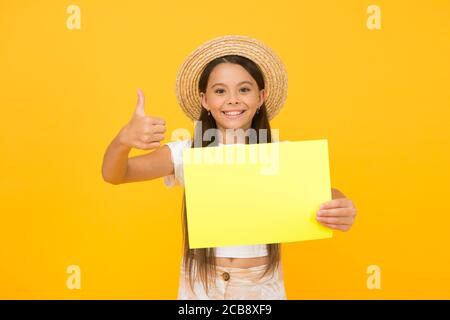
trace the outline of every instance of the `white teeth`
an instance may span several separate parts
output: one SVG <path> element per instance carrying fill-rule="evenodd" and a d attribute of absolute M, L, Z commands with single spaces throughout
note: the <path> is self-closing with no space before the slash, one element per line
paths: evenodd
<path fill-rule="evenodd" d="M 230 112 L 223 112 L 227 115 L 232 116 L 238 115 L 244 112 L 242 111 L 234 111 Z"/>

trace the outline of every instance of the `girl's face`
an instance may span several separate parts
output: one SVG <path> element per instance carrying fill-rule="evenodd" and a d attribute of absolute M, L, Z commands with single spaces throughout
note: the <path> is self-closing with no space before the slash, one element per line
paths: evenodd
<path fill-rule="evenodd" d="M 225 129 L 247 129 L 251 128 L 252 120 L 258 108 L 262 105 L 266 98 L 266 90 L 259 90 L 257 83 L 244 67 L 240 65 L 231 63 L 220 63 L 211 72 L 207 83 L 206 93 L 201 93 L 202 104 L 206 109 L 210 111 L 216 122 L 218 130 L 219 128 L 223 133 Z"/>

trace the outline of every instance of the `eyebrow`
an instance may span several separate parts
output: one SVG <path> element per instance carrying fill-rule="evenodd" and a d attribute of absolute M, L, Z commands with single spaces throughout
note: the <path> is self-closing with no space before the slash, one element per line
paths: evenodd
<path fill-rule="evenodd" d="M 249 83 L 247 84 L 253 85 L 253 83 L 247 80 L 243 81 L 242 81 L 237 84 L 240 85 L 244 83 Z M 213 88 L 214 86 L 221 85 L 226 86 L 226 84 L 222 83 L 216 83 L 210 87 Z"/>

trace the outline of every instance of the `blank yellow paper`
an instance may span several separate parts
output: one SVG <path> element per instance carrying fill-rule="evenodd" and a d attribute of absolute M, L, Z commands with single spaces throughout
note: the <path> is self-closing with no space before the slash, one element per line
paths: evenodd
<path fill-rule="evenodd" d="M 327 139 L 322 140 L 288 141 L 260 144 L 235 144 L 202 148 L 188 148 L 183 151 L 183 159 L 188 229 L 190 248 L 198 248 L 290 242 L 326 238 L 332 237 L 332 231 L 318 223 L 315 219 L 317 210 L 322 202 L 331 200 L 331 193 Z"/>

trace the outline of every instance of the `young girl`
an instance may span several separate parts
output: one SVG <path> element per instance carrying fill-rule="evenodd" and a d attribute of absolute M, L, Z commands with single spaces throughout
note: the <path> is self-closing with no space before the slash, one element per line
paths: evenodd
<path fill-rule="evenodd" d="M 173 141 L 161 146 L 160 141 L 164 139 L 165 121 L 161 118 L 144 115 L 144 94 L 138 89 L 138 102 L 132 118 L 127 125 L 122 128 L 105 153 L 102 171 L 105 181 L 116 184 L 147 180 L 163 177 L 167 186 L 184 185 L 182 154 L 183 148 L 217 146 L 233 143 L 264 143 L 273 141 L 269 122 L 280 110 L 287 95 L 287 74 L 281 61 L 272 50 L 258 40 L 245 36 L 223 36 L 209 41 L 199 47 L 188 56 L 178 72 L 176 88 L 177 98 L 182 109 L 190 119 L 197 121 L 193 139 Z M 183 214 L 184 253 L 181 263 L 178 299 L 286 299 L 282 266 L 280 262 L 280 244 L 250 245 L 195 249 L 189 249 L 185 197 L 183 196 L 182 210 Z M 352 202 L 336 189 L 332 189 L 333 200 L 323 203 L 317 214 L 317 220 L 325 226 L 337 230 L 346 231 L 350 229 L 356 216 L 356 209 Z M 156 149 L 149 154 L 128 158 L 129 151 L 132 147 L 145 150 Z M 205 139 L 208 130 L 216 130 L 215 140 Z M 246 133 L 251 130 L 256 133 L 256 141 L 252 141 Z M 265 130 L 267 135 L 259 134 Z"/>

